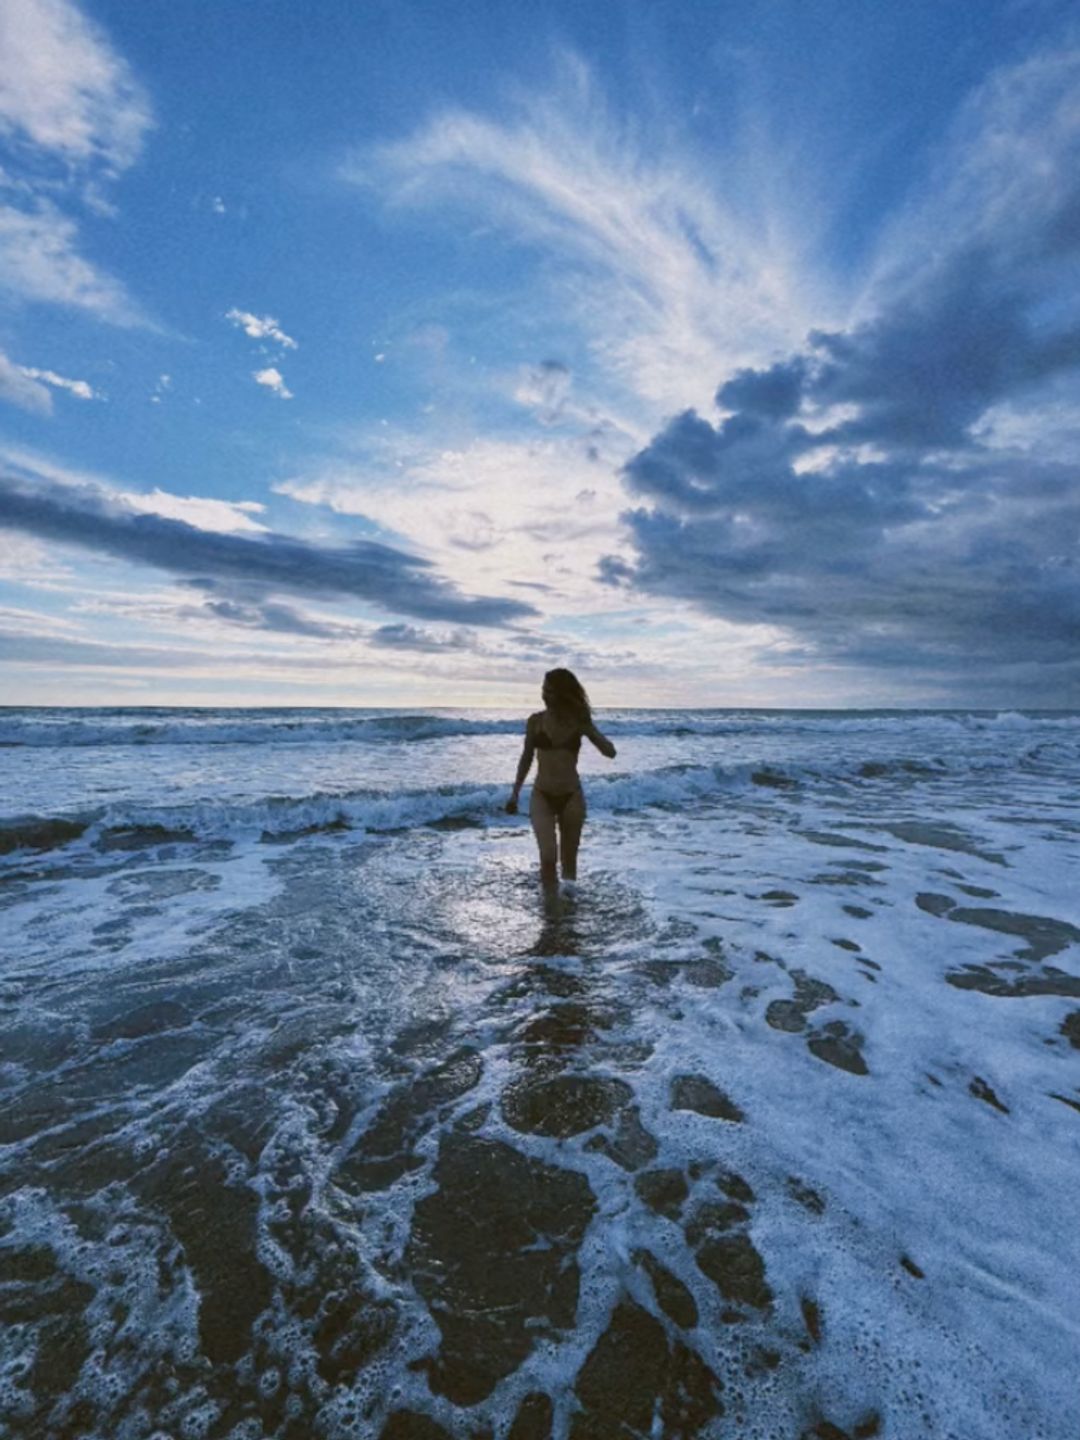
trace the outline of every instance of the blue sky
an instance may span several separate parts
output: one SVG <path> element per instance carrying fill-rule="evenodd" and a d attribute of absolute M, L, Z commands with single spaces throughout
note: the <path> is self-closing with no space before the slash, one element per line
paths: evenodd
<path fill-rule="evenodd" d="M 606 704 L 1080 705 L 1080 33 L 1065 2 L 1002 0 L 590 4 L 466 4 L 8 0 L 0 13 L 0 656 L 5 704 L 505 704 L 532 699 L 542 669 L 569 663 Z"/>

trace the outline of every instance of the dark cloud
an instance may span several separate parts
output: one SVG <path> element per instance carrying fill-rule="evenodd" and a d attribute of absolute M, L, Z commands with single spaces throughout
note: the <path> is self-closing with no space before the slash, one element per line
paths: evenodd
<path fill-rule="evenodd" d="M 192 588 L 204 593 L 207 597 L 200 606 L 181 607 L 174 613 L 182 619 L 218 619 L 237 626 L 280 634 L 323 639 L 355 639 L 364 637 L 368 631 L 359 626 L 318 620 L 301 614 L 293 607 L 267 597 L 261 587 L 250 585 L 235 585 L 199 577 L 186 583 Z"/>
<path fill-rule="evenodd" d="M 802 389 L 806 375 L 806 361 L 797 355 L 789 361 L 776 364 L 762 372 L 744 368 L 721 386 L 717 394 L 717 403 L 725 409 L 761 415 L 775 420 L 786 419 L 796 413 L 802 401 Z"/>
<path fill-rule="evenodd" d="M 239 625 L 278 633 L 317 638 L 341 638 L 342 631 L 350 628 L 313 621 L 302 616 L 291 607 L 278 603 L 245 603 L 233 600 L 223 599 L 206 601 L 201 613 Z"/>
<path fill-rule="evenodd" d="M 388 611 L 421 619 L 494 627 L 536 613 L 533 607 L 515 599 L 469 598 L 430 572 L 428 561 L 368 540 L 337 549 L 271 533 L 252 535 L 206 531 L 180 520 L 132 511 L 100 489 L 0 475 L 0 524 L 44 538 L 80 546 L 132 562 L 150 565 L 188 578 L 256 586 L 262 595 L 283 592 L 338 600 L 352 598 L 375 604 Z M 288 621 L 288 612 L 279 608 L 278 621 Z"/>
<path fill-rule="evenodd" d="M 368 637 L 372 644 L 388 648 L 414 651 L 431 652 L 471 649 L 475 648 L 474 639 L 467 631 L 455 631 L 446 636 L 440 636 L 422 628 L 403 623 L 380 626 L 371 632 Z"/>
<path fill-rule="evenodd" d="M 689 410 L 673 418 L 623 470 L 627 488 L 645 502 L 625 515 L 637 558 L 604 557 L 601 580 L 687 600 L 731 621 L 772 623 L 789 631 L 805 657 L 927 677 L 956 694 L 1064 704 L 1080 702 L 1080 466 L 1037 442 L 1024 452 L 1009 449 L 986 428 L 998 405 L 1020 413 L 1051 386 L 1070 383 L 1080 362 L 1079 172 L 1031 216 L 1013 216 L 998 246 L 980 234 L 906 280 L 871 319 L 846 331 L 812 332 L 803 350 L 767 368 L 741 370 L 719 386 L 715 422 Z"/>
<path fill-rule="evenodd" d="M 1080 362 L 1080 327 L 1058 327 L 1039 314 L 1039 288 L 1003 271 L 996 257 L 982 248 L 959 254 L 918 292 L 903 298 L 877 319 L 848 335 L 814 332 L 809 337 L 818 361 L 804 381 L 803 397 L 819 404 L 856 404 L 860 415 L 828 432 L 826 439 L 849 443 L 867 441 L 914 447 L 961 447 L 970 443 L 970 428 L 991 405 L 1008 396 L 1020 396 L 1035 383 Z"/>
<path fill-rule="evenodd" d="M 562 420 L 570 397 L 572 381 L 571 373 L 568 367 L 559 360 L 545 359 L 527 371 L 517 392 L 517 397 L 520 402 L 530 407 L 539 423 L 546 426 L 556 425 Z"/>

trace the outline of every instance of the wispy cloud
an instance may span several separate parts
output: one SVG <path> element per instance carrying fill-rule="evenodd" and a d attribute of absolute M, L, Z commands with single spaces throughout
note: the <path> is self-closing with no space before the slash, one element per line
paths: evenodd
<path fill-rule="evenodd" d="M 18 624 L 5 624 L 0 616 L 0 660 L 9 666 L 70 670 L 111 670 L 152 675 L 169 674 L 184 678 L 215 677 L 219 684 L 224 678 L 256 679 L 278 675 L 292 683 L 318 683 L 328 662 L 323 654 L 301 654 L 279 649 L 253 651 L 251 637 L 245 634 L 242 644 L 222 645 L 220 634 L 206 639 L 211 642 L 204 646 L 170 643 L 157 645 L 104 641 L 82 634 L 55 632 L 43 625 L 36 634 Z M 350 659 L 350 664 L 362 664 L 362 659 Z"/>
<path fill-rule="evenodd" d="M 73 167 L 101 167 L 114 174 L 130 166 L 138 156 L 152 117 L 149 101 L 124 60 L 115 51 L 99 28 L 68 0 L 6 0 L 0 11 L 0 133 Z"/>
<path fill-rule="evenodd" d="M 0 350 L 0 398 L 26 410 L 41 414 L 50 414 L 52 409 L 51 389 L 59 389 L 83 400 L 101 399 L 86 381 L 69 379 L 50 370 L 18 364 Z"/>
<path fill-rule="evenodd" d="M 346 178 L 379 188 L 399 205 L 471 208 L 516 240 L 556 259 L 543 278 L 578 319 L 603 372 L 662 411 L 706 399 L 702 378 L 730 365 L 746 364 L 798 341 L 810 323 L 832 317 L 835 304 L 821 275 L 809 267 L 814 241 L 804 225 L 796 248 L 789 216 L 746 209 L 717 197 L 734 195 L 738 156 L 709 156 L 712 185 L 701 179 L 701 158 L 644 138 L 605 107 L 585 63 L 567 56 L 552 92 L 509 99 L 500 118 L 459 110 L 442 111 L 406 139 L 358 155 L 343 169 Z"/>
<path fill-rule="evenodd" d="M 619 511 L 624 496 L 614 466 L 589 454 L 593 441 L 580 435 L 531 441 L 479 438 L 457 448 L 431 446 L 389 433 L 353 458 L 329 460 L 275 485 L 276 493 L 375 522 L 391 536 L 406 536 L 455 581 L 500 593 L 512 585 L 542 587 L 545 612 L 566 614 L 581 607 L 610 608 L 613 599 L 592 578 L 599 556 L 621 542 Z"/>
<path fill-rule="evenodd" d="M 8 163 L 3 173 L 7 198 L 0 210 L 0 287 L 22 302 L 55 304 L 80 309 L 114 325 L 148 324 L 142 308 L 129 296 L 125 287 L 81 254 L 77 223 L 59 206 L 82 203 L 98 214 L 113 214 L 104 188 L 137 160 L 152 119 L 149 101 L 124 59 L 115 52 L 104 33 L 69 0 L 8 0 L 0 9 L 0 143 L 6 148 Z"/>
<path fill-rule="evenodd" d="M 84 258 L 77 249 L 78 232 L 75 222 L 60 212 L 52 202 L 43 200 L 29 210 L 0 204 L 0 287 L 21 301 L 55 304 L 83 310 L 106 322 L 122 327 L 146 323 L 146 316 L 121 283 Z"/>
<path fill-rule="evenodd" d="M 558 424 L 566 415 L 572 388 L 572 376 L 568 366 L 557 360 L 543 360 L 539 364 L 525 368 L 513 393 L 516 401 L 533 412 L 540 424 L 550 426 Z"/>
<path fill-rule="evenodd" d="M 0 529 L 0 580 L 37 590 L 51 590 L 62 589 L 71 582 L 72 573 L 54 551 L 36 540 L 12 530 Z"/>
<path fill-rule="evenodd" d="M 52 408 L 52 397 L 47 386 L 29 374 L 0 350 L 0 398 L 25 410 L 41 414 L 49 414 Z"/>
<path fill-rule="evenodd" d="M 82 400 L 90 400 L 103 398 L 85 381 L 72 379 L 62 376 L 51 370 L 32 367 L 23 367 L 23 373 L 32 379 L 37 380 L 51 387 L 65 391 Z"/>

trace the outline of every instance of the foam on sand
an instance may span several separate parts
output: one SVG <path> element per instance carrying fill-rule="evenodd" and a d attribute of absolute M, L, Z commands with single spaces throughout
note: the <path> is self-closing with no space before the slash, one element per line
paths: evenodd
<path fill-rule="evenodd" d="M 588 781 L 590 815 L 576 890 L 544 897 L 526 821 L 489 812 L 505 785 L 217 802 L 182 834 L 124 848 L 112 823 L 178 822 L 183 811 L 118 802 L 54 850 L 11 852 L 0 891 L 0 1260 L 0 1399 L 12 1434 L 349 1437 L 705 1436 L 1072 1440 L 1080 1235 L 1072 1219 L 1080 1170 L 1080 1061 L 1080 785 L 1060 742 L 1032 757 L 1024 723 L 981 721 L 945 756 L 937 732 L 835 745 L 835 735 L 784 760 L 775 753 L 650 767 Z M 295 825 L 352 805 L 348 827 Z"/>

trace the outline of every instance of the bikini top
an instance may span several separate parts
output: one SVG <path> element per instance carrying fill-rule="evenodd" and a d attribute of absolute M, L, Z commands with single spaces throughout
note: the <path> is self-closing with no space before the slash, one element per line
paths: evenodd
<path fill-rule="evenodd" d="M 580 750 L 582 736 L 580 732 L 574 733 L 562 742 L 554 742 L 542 727 L 541 722 L 537 721 L 533 741 L 536 748 L 542 750 L 553 750 L 564 749 L 572 752 L 576 755 Z"/>

